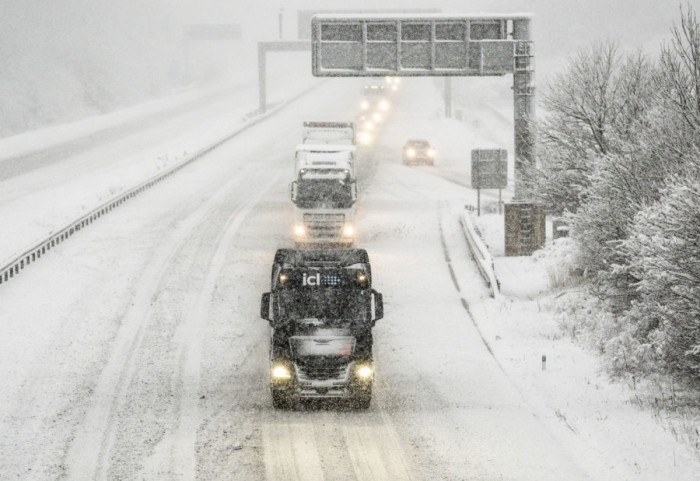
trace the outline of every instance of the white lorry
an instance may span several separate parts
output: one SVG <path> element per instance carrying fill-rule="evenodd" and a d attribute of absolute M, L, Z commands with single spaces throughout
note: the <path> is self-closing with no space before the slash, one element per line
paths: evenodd
<path fill-rule="evenodd" d="M 355 235 L 354 219 L 357 196 L 355 169 L 354 125 L 350 122 L 304 122 L 304 143 L 297 146 L 295 154 L 295 179 L 291 185 L 291 198 L 295 206 L 295 221 L 293 229 L 293 236 L 297 245 L 325 244 L 352 245 Z"/>

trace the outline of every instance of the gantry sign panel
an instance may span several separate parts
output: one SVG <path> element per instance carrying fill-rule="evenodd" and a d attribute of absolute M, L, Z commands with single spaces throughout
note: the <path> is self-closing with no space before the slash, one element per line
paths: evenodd
<path fill-rule="evenodd" d="M 512 38 L 512 33 L 520 21 L 530 21 L 530 14 L 475 16 L 431 14 L 401 15 L 388 15 L 372 14 L 360 15 L 342 14 L 338 15 L 320 14 L 312 17 L 312 51 L 313 75 L 321 77 L 346 76 L 469 76 L 502 75 L 513 72 L 516 45 L 519 41 Z"/>

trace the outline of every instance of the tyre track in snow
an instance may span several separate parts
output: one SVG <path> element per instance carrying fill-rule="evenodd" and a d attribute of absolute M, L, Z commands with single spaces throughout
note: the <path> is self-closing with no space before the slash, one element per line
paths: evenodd
<path fill-rule="evenodd" d="M 94 388 L 92 395 L 92 403 L 81 425 L 76 432 L 66 460 L 70 478 L 78 480 L 91 479 L 107 479 L 109 468 L 109 455 L 113 445 L 116 428 L 114 415 L 123 403 L 136 367 L 134 360 L 134 354 L 141 346 L 148 321 L 152 314 L 152 299 L 157 292 L 167 269 L 179 251 L 212 213 L 213 207 L 238 185 L 245 182 L 246 174 L 251 172 L 260 165 L 249 165 L 241 169 L 241 174 L 223 185 L 205 202 L 188 214 L 154 254 L 136 284 L 135 295 L 129 308 L 123 318 L 108 361 Z"/>
<path fill-rule="evenodd" d="M 196 436 L 200 421 L 198 406 L 199 399 L 202 329 L 198 328 L 201 320 L 207 318 L 218 278 L 224 265 L 224 258 L 241 224 L 255 206 L 278 180 L 279 175 L 272 177 L 256 196 L 249 198 L 245 204 L 238 208 L 230 218 L 228 223 L 215 243 L 217 247 L 207 267 L 205 282 L 192 309 L 187 315 L 181 327 L 179 356 L 182 360 L 180 377 L 182 382 L 179 409 L 179 425 L 175 433 L 175 444 L 171 461 L 171 473 L 181 473 L 181 479 L 192 480 L 196 479 Z"/>
<path fill-rule="evenodd" d="M 267 481 L 320 481 L 325 480 L 370 481 L 408 481 L 412 479 L 398 435 L 390 419 L 381 408 L 372 408 L 368 411 L 358 411 L 339 409 L 334 412 L 335 404 L 323 404 L 318 408 L 322 411 L 313 410 L 306 412 L 277 412 L 262 424 L 262 433 Z"/>

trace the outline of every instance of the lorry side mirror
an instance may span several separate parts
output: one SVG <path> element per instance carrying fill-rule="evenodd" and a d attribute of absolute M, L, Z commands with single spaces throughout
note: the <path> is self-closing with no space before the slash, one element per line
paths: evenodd
<path fill-rule="evenodd" d="M 378 320 L 383 318 L 383 298 L 382 294 L 373 289 L 372 292 L 374 300 L 374 314 L 372 318 L 373 324 Z"/>
<path fill-rule="evenodd" d="M 271 324 L 274 316 L 271 311 L 272 303 L 272 297 L 270 292 L 262 294 L 260 313 L 261 318 L 268 320 Z"/>
<path fill-rule="evenodd" d="M 290 186 L 290 195 L 292 202 L 296 203 L 297 195 L 297 181 L 293 181 Z"/>

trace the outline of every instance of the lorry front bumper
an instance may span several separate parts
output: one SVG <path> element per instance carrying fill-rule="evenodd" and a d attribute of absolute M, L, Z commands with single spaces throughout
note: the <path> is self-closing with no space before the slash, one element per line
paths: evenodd
<path fill-rule="evenodd" d="M 289 379 L 271 379 L 271 389 L 283 395 L 290 400 L 295 400 L 321 398 L 354 398 L 361 395 L 370 393 L 373 380 L 373 375 L 363 378 L 356 374 L 358 364 L 354 362 L 330 373 L 309 372 L 302 367 L 294 365 L 294 375 Z"/>

